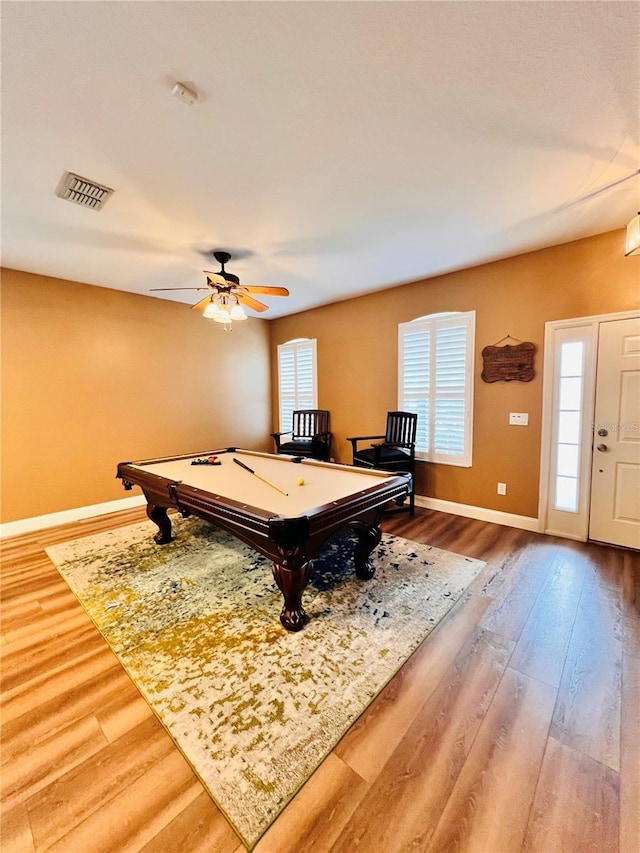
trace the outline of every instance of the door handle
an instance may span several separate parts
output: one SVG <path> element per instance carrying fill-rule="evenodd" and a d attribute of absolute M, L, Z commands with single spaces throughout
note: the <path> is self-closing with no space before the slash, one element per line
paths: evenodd
<path fill-rule="evenodd" d="M 608 450 L 608 446 L 605 444 L 598 444 L 597 446 L 597 450 L 601 452 L 605 452 Z"/>

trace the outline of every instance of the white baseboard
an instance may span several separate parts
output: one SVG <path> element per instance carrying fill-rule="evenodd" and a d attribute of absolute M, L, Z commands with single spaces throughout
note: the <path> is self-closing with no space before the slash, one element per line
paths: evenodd
<path fill-rule="evenodd" d="M 476 506 L 416 495 L 415 500 L 416 505 L 425 508 L 484 521 L 536 532 L 540 532 L 540 527 L 538 519 Z"/>
<path fill-rule="evenodd" d="M 32 532 L 39 530 L 110 513 L 145 505 L 146 501 L 143 495 L 139 495 L 103 503 L 0 524 L 0 539 Z M 466 517 L 531 531 L 539 532 L 539 519 L 454 502 L 416 495 L 415 502 L 417 506 Z"/>
<path fill-rule="evenodd" d="M 145 505 L 146 501 L 144 495 L 139 495 L 107 502 L 20 520 L 0 524 L 0 539 L 32 532 L 43 529 L 110 513 Z"/>
<path fill-rule="evenodd" d="M 584 536 L 574 534 L 570 534 L 565 532 L 552 530 L 553 529 L 547 529 L 543 531 L 546 535 L 557 537 L 560 538 L 569 539 L 574 541 L 587 542 L 587 538 Z"/>

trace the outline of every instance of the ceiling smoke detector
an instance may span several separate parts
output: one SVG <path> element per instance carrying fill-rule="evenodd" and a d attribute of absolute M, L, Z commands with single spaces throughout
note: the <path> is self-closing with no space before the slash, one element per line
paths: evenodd
<path fill-rule="evenodd" d="M 172 90 L 172 94 L 178 99 L 190 106 L 194 105 L 198 100 L 197 92 L 189 88 L 184 84 L 177 81 Z"/>
<path fill-rule="evenodd" d="M 57 196 L 74 203 L 96 210 L 100 210 L 115 190 L 99 184 L 89 179 L 77 175 L 73 173 L 65 172 L 56 191 Z"/>

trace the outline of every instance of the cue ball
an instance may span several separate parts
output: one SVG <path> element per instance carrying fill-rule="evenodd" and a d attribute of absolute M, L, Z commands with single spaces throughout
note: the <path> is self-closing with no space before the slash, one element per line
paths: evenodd
<path fill-rule="evenodd" d="M 303 486 L 305 482 L 304 478 L 300 477 L 297 480 L 297 484 L 301 486 L 302 484 Z"/>

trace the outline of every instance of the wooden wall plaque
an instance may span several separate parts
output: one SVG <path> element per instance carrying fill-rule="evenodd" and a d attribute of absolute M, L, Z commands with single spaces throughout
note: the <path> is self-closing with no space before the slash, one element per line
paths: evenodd
<path fill-rule="evenodd" d="M 483 368 L 481 376 L 482 380 L 488 383 L 499 381 L 520 381 L 527 382 L 532 380 L 534 376 L 533 362 L 536 346 L 530 342 L 523 342 L 516 345 L 487 346 L 482 350 Z"/>

